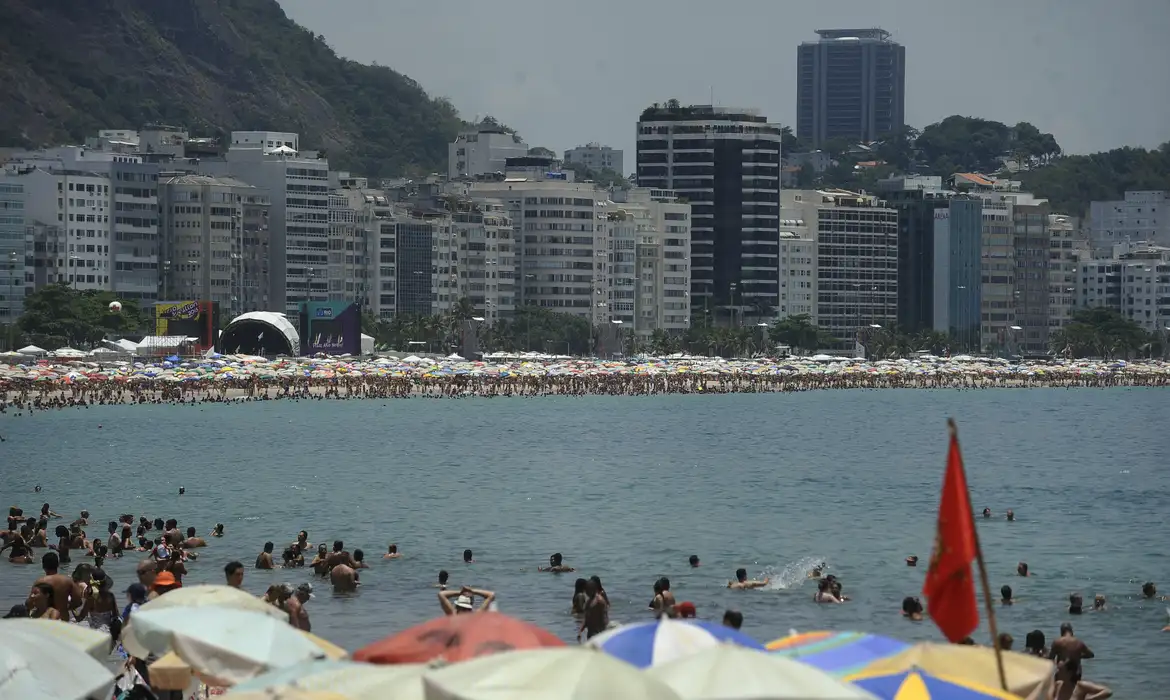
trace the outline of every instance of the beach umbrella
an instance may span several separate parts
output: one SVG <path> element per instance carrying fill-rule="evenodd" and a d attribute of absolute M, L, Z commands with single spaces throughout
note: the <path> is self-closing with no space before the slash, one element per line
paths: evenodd
<path fill-rule="evenodd" d="M 286 689 L 254 691 L 247 693 L 231 693 L 232 700 L 351 700 L 347 696 L 337 692 L 322 690 L 315 690 L 311 691 L 293 688 Z"/>
<path fill-rule="evenodd" d="M 409 664 L 390 666 L 344 661 L 320 661 L 277 670 L 258 676 L 235 687 L 223 697 L 227 700 L 258 692 L 283 692 L 291 690 L 308 691 L 332 691 L 340 694 L 349 700 L 380 700 L 391 697 L 397 700 L 422 700 L 424 696 L 421 677 L 431 667 L 420 664 Z"/>
<path fill-rule="evenodd" d="M 604 632 L 589 640 L 588 644 L 630 664 L 644 668 L 686 657 L 707 649 L 729 643 L 752 649 L 764 649 L 763 645 L 744 634 L 727 626 L 704 620 L 677 620 L 665 618 L 660 620 L 626 625 Z"/>
<path fill-rule="evenodd" d="M 875 700 L 874 696 L 858 687 L 838 680 L 825 672 L 793 660 L 730 644 L 723 644 L 677 660 L 650 668 L 645 673 L 661 681 L 675 691 L 682 700 Z"/>
<path fill-rule="evenodd" d="M 196 672 L 173 651 L 149 665 L 149 674 L 151 685 L 155 690 L 169 690 L 182 691 L 189 687 Z M 300 631 L 300 634 L 319 647 L 328 660 L 334 660 L 341 659 L 347 656 L 347 652 L 342 648 L 308 632 Z M 324 661 L 323 663 L 331 663 L 331 661 Z"/>
<path fill-rule="evenodd" d="M 109 696 L 116 679 L 111 671 L 81 648 L 63 638 L 49 634 L 9 633 L 11 621 L 0 622 L 0 698 L 17 698 L 21 700 L 84 700 L 88 698 Z M 63 625 L 67 624 L 55 620 L 52 624 Z"/>
<path fill-rule="evenodd" d="M 858 632 L 812 631 L 793 635 L 769 643 L 765 646 L 770 652 L 801 662 L 840 677 L 861 671 L 874 661 L 892 656 L 910 648 L 910 644 L 890 637 Z"/>
<path fill-rule="evenodd" d="M 509 650 L 564 646 L 564 642 L 555 635 L 540 627 L 497 612 L 487 611 L 440 617 L 387 637 L 358 650 L 352 655 L 355 660 L 379 664 L 423 663 L 438 659 L 455 662 Z"/>
<path fill-rule="evenodd" d="M 875 661 L 857 672 L 867 674 L 891 674 L 913 670 L 919 670 L 925 673 L 958 678 L 981 685 L 996 688 L 1000 687 L 995 651 L 992 647 L 931 643 L 921 643 L 910 647 L 898 654 Z M 1018 696 L 1032 698 L 1045 698 L 1053 683 L 1055 667 L 1049 660 L 1017 652 L 1003 651 L 1001 655 L 1009 691 Z"/>
<path fill-rule="evenodd" d="M 272 669 L 325 658 L 325 653 L 315 644 L 286 622 L 256 612 L 213 607 L 156 609 L 151 612 L 144 606 L 134 613 L 123 633 L 122 645 L 133 657 L 144 658 L 151 653 L 162 654 L 173 648 L 180 658 L 211 685 L 230 686 Z"/>
<path fill-rule="evenodd" d="M 209 606 L 254 612 L 287 621 L 288 613 L 242 590 L 223 585 L 193 585 L 176 589 L 147 603 L 140 608 L 141 611 L 175 608 L 196 608 Z"/>
<path fill-rule="evenodd" d="M 857 674 L 843 679 L 871 693 L 881 700 L 1019 700 L 1019 696 L 988 686 L 975 683 L 953 676 L 943 676 L 930 674 L 919 670 L 911 670 L 897 673 Z"/>
<path fill-rule="evenodd" d="M 525 650 L 454 664 L 423 676 L 426 700 L 678 700 L 677 694 L 660 681 L 608 655 L 588 648 L 570 648 Z"/>
<path fill-rule="evenodd" d="M 112 647 L 112 640 L 109 633 L 92 629 L 86 626 L 67 624 L 54 620 L 27 618 L 16 618 L 0 622 L 0 633 L 7 638 L 30 638 L 49 637 L 75 648 L 101 662 L 107 661 Z"/>

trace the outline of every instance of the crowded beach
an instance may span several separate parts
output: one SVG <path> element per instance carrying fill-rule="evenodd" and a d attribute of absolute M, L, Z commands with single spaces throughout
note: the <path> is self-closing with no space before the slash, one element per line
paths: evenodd
<path fill-rule="evenodd" d="M 566 615 L 576 619 L 577 644 L 567 643 L 549 631 L 496 611 L 497 592 L 455 583 L 444 569 L 437 576 L 434 618 L 351 652 L 312 634 L 311 610 L 316 588 L 356 594 L 372 562 L 339 540 L 314 545 L 307 530 L 291 533 L 287 543 L 264 542 L 250 567 L 237 559 L 223 567 L 221 585 L 183 583 L 208 547 L 223 547 L 232 535 L 219 523 L 205 533 L 172 519 L 123 514 L 108 523 L 109 537 L 86 534 L 101 522 L 86 511 L 66 520 L 45 502 L 35 516 L 14 505 L 2 535 L 8 567 L 29 573 L 30 591 L 0 622 L 0 644 L 14 671 L 0 682 L 0 698 L 53 698 L 60 700 L 134 698 L 319 698 L 351 700 L 397 697 L 425 700 L 513 697 L 583 700 L 625 698 L 673 700 L 758 699 L 899 700 L 905 698 L 1105 700 L 1112 691 L 1083 677 L 1083 667 L 1095 655 L 1067 621 L 1048 640 L 1042 630 L 1032 630 L 1018 647 L 1010 634 L 1001 632 L 996 645 L 979 644 L 969 636 L 956 643 L 907 643 L 892 636 L 852 632 L 803 632 L 763 643 L 741 632 L 744 614 L 735 609 L 699 616 L 694 603 L 682 599 L 665 576 L 654 580 L 644 619 L 619 625 L 609 619 L 610 597 L 598 576 L 586 578 L 558 552 L 532 570 L 562 583 Z M 815 590 L 808 605 L 849 605 L 850 595 L 822 562 L 806 573 Z M 247 593 L 249 573 L 285 569 L 312 573 L 312 582 L 270 584 L 262 594 Z M 711 583 L 756 596 L 769 584 L 738 568 L 730 579 L 711 571 Z M 121 557 L 136 562 L 133 582 L 114 581 L 104 565 Z M 901 618 L 911 623 L 924 621 L 923 603 L 913 595 L 902 602 Z M 403 553 L 392 543 L 374 565 L 391 570 Z M 1165 601 L 1151 581 L 1134 593 L 1145 601 Z M 1069 597 L 1069 620 L 1089 611 L 1079 594 Z M 701 571 L 700 556 L 689 555 L 677 567 Z M 1012 587 L 1004 585 L 997 606 L 1013 605 Z M 1096 595 L 1090 611 L 1102 612 L 1112 604 Z M 492 695 L 485 685 L 508 688 L 508 696 Z M 474 552 L 463 550 L 462 564 L 475 563 Z M 911 555 L 904 566 L 917 567 L 919 557 Z M 1022 561 L 1017 576 L 1032 575 Z M 998 674 L 997 645 L 1005 674 Z M 908 692 L 924 684 L 930 692 Z"/>
<path fill-rule="evenodd" d="M 936 389 L 1160 387 L 1170 385 L 1170 364 L 1162 361 L 1076 360 L 1029 362 L 970 356 L 939 357 L 923 354 L 910 359 L 872 361 L 831 356 L 735 359 L 681 355 L 619 359 L 588 359 L 530 353 L 521 355 L 494 353 L 472 361 L 459 356 L 399 356 L 270 358 L 212 353 L 196 357 L 142 358 L 66 350 L 49 353 L 0 356 L 0 404 L 41 409 L 97 404 L 223 402 L 301 398 L 503 397 L 787 392 L 834 389 Z"/>

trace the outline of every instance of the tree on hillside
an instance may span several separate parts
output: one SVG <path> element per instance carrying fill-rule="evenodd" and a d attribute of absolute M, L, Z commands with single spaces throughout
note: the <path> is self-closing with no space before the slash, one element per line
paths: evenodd
<path fill-rule="evenodd" d="M 537 146 L 529 149 L 528 154 L 530 156 L 556 157 L 555 151 L 542 146 Z"/>
<path fill-rule="evenodd" d="M 1010 153 L 1012 129 L 1001 123 L 977 118 L 954 115 L 924 128 L 914 143 L 931 173 L 946 177 L 956 172 L 997 172 L 1002 168 L 1001 157 Z"/>
<path fill-rule="evenodd" d="M 1126 190 L 1170 190 L 1170 141 L 1158 149 L 1124 148 L 1088 155 L 1077 155 L 1057 157 L 1047 164 L 1018 174 L 1024 188 L 1050 200 L 1053 210 L 1079 216 L 1086 215 L 1090 201 L 1122 199 Z"/>

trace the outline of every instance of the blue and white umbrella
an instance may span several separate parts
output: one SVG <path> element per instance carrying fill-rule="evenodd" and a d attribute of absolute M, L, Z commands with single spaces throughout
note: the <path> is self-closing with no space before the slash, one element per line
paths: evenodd
<path fill-rule="evenodd" d="M 676 660 L 725 643 L 729 643 L 752 649 L 764 649 L 763 645 L 744 634 L 727 626 L 708 621 L 663 619 L 658 621 L 632 624 L 609 630 L 589 640 L 588 644 L 637 667 L 645 668 Z"/>

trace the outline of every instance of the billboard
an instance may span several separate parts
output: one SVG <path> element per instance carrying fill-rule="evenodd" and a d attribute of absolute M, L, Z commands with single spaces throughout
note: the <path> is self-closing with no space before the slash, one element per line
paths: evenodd
<path fill-rule="evenodd" d="M 191 300 L 159 302 L 155 304 L 155 336 L 182 336 L 198 338 L 200 348 L 213 347 L 219 322 L 219 305 L 215 302 Z"/>
<path fill-rule="evenodd" d="M 303 356 L 324 353 L 334 355 L 342 354 L 361 355 L 361 315 L 360 308 L 356 303 L 340 301 L 318 302 L 301 302 L 299 316 L 300 352 Z"/>

